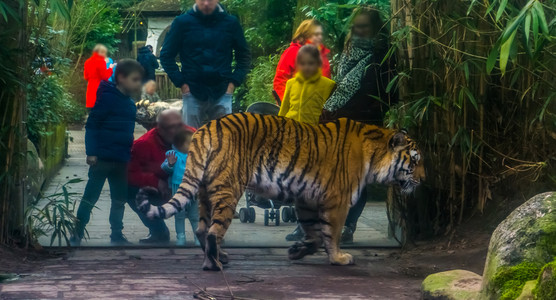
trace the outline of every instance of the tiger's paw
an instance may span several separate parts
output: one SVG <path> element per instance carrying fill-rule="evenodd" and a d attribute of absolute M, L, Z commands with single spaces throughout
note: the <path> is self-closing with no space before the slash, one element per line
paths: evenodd
<path fill-rule="evenodd" d="M 354 264 L 354 259 L 352 255 L 348 253 L 341 252 L 334 255 L 330 255 L 329 258 L 331 264 L 334 265 L 349 265 Z"/>
<path fill-rule="evenodd" d="M 216 240 L 216 236 L 212 234 L 208 234 L 206 239 L 205 258 L 203 264 L 203 270 L 210 271 L 218 271 L 222 270 L 222 264 L 219 260 L 219 253 L 218 246 Z"/>
<path fill-rule="evenodd" d="M 288 256 L 290 260 L 297 260 L 301 259 L 307 255 L 313 254 L 317 251 L 317 247 L 314 246 L 314 243 L 301 242 L 297 242 L 288 249 Z"/>
<path fill-rule="evenodd" d="M 152 215 L 151 211 L 153 211 L 153 208 L 150 202 L 151 199 L 155 199 L 160 196 L 158 190 L 154 188 L 150 187 L 147 187 L 140 189 L 136 196 L 136 204 L 138 211 L 146 215 L 150 214 Z"/>
<path fill-rule="evenodd" d="M 219 260 L 221 264 L 225 265 L 229 263 L 228 253 L 222 250 L 219 250 Z"/>
<path fill-rule="evenodd" d="M 204 271 L 218 271 L 222 270 L 222 264 L 218 261 L 214 260 L 213 258 L 205 257 L 203 264 L 203 266 L 202 266 Z"/>

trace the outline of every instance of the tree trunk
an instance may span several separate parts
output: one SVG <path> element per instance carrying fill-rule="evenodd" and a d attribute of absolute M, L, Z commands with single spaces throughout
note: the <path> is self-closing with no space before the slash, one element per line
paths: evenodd
<path fill-rule="evenodd" d="M 9 15 L 8 20 L 0 17 L 0 30 L 5 51 L 0 52 L 0 60 L 4 66 L 3 76 L 14 74 L 4 80 L 0 89 L 0 106 L 5 111 L 0 111 L 0 126 L 3 130 L 0 134 L 1 143 L 0 147 L 0 189 L 0 243 L 4 244 L 13 240 L 14 232 L 22 232 L 24 213 L 25 207 L 23 197 L 24 184 L 23 177 L 25 166 L 26 143 L 27 137 L 25 124 L 26 110 L 26 104 L 25 89 L 29 63 L 26 53 L 28 39 L 25 27 L 28 1 L 8 0 L 2 2 L 18 15 L 14 16 Z"/>

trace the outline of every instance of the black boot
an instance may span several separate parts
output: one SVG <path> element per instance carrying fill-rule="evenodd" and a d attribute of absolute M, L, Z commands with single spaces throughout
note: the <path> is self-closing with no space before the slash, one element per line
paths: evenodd
<path fill-rule="evenodd" d="M 110 237 L 111 239 L 111 244 L 115 246 L 127 246 L 132 245 L 132 243 L 128 241 L 126 237 L 121 233 L 112 233 Z"/>
<path fill-rule="evenodd" d="M 304 232 L 300 226 L 298 225 L 294 231 L 286 236 L 286 241 L 302 241 L 304 237 Z"/>
<path fill-rule="evenodd" d="M 155 235 L 149 234 L 148 236 L 144 238 L 139 241 L 142 244 L 165 244 L 169 242 L 170 240 L 169 234 L 165 235 Z"/>
<path fill-rule="evenodd" d="M 351 227 L 345 226 L 344 227 L 342 233 L 340 242 L 342 243 L 340 244 L 353 244 L 353 239 L 354 231 Z"/>

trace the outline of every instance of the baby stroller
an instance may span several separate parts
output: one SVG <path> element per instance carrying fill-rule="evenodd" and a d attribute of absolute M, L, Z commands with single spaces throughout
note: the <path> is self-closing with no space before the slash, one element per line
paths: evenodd
<path fill-rule="evenodd" d="M 280 225 L 280 219 L 284 222 L 297 222 L 297 217 L 294 208 L 290 205 L 282 207 L 283 203 L 259 196 L 248 190 L 245 195 L 247 206 L 248 207 L 239 209 L 239 218 L 242 223 L 254 223 L 256 216 L 255 209 L 251 206 L 255 206 L 264 209 L 264 225 L 268 226 L 271 222 L 278 226 Z M 279 110 L 279 106 L 270 103 L 258 102 L 251 105 L 247 108 L 247 112 L 268 115 L 278 115 Z M 280 215 L 280 208 L 282 208 L 282 212 Z"/>

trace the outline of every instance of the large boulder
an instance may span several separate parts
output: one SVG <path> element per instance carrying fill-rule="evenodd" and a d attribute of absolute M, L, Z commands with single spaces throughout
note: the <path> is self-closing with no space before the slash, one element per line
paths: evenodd
<path fill-rule="evenodd" d="M 422 295 L 422 299 L 427 300 L 464 300 L 477 299 L 480 292 L 482 278 L 481 276 L 472 272 L 463 270 L 453 270 L 429 275 L 423 282 L 421 287 Z"/>
<path fill-rule="evenodd" d="M 432 299 L 446 300 L 475 299 L 527 299 L 552 300 L 556 299 L 556 241 L 556 192 L 548 192 L 535 196 L 519 207 L 513 212 L 497 227 L 491 238 L 484 272 L 482 277 L 471 272 L 460 270 L 448 271 L 430 275 L 424 281 L 422 285 L 422 298 L 427 300 Z"/>
<path fill-rule="evenodd" d="M 483 273 L 482 296 L 486 299 L 500 299 L 500 290 L 495 277 L 508 268 L 526 263 L 542 266 L 552 261 L 556 255 L 556 192 L 548 192 L 535 196 L 513 211 L 496 229 L 491 238 L 485 268 Z"/>
<path fill-rule="evenodd" d="M 556 299 L 556 258 L 554 261 L 544 266 L 539 276 L 537 284 L 534 290 L 534 293 L 537 298 L 535 298 L 540 300 L 547 299 Z"/>

